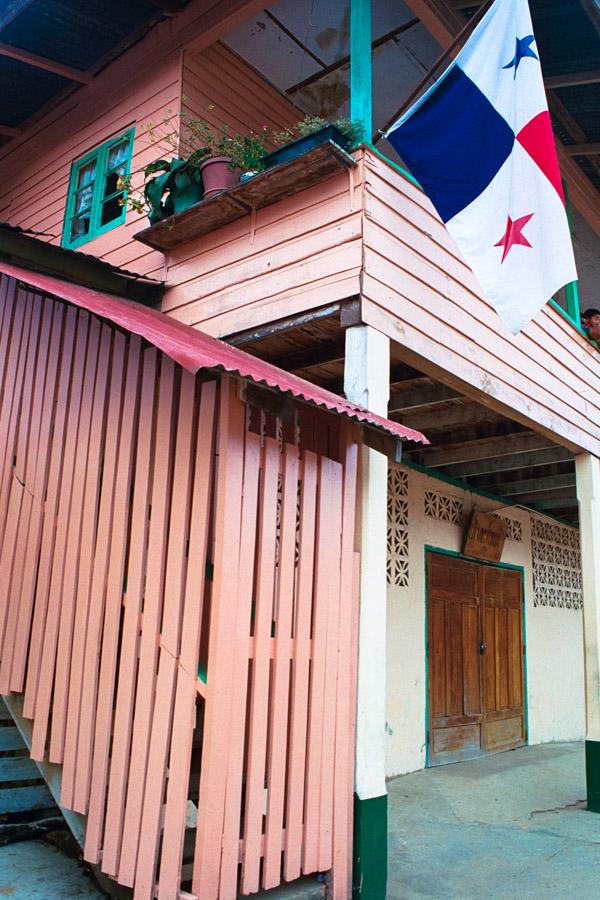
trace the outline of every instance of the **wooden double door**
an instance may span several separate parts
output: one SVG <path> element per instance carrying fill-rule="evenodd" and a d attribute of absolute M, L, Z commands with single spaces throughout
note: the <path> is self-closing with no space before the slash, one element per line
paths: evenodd
<path fill-rule="evenodd" d="M 521 574 L 515 570 L 476 563 L 430 551 L 428 555 L 428 762 L 432 766 L 459 761 L 524 745 L 526 738 L 524 695 L 523 597 Z"/>

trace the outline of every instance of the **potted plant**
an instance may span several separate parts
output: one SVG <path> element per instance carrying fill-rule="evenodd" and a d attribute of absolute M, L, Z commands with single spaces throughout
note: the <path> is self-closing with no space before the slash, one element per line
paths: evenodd
<path fill-rule="evenodd" d="M 158 159 L 144 168 L 144 187 L 141 195 L 131 194 L 131 180 L 130 176 L 119 179 L 119 188 L 129 193 L 129 206 L 139 213 L 147 211 L 149 220 L 153 224 L 171 215 L 184 211 L 200 201 L 203 196 L 203 188 L 199 162 L 201 157 L 184 160 L 180 158 Z"/>
<path fill-rule="evenodd" d="M 264 161 L 267 168 L 287 162 L 292 160 L 321 144 L 331 141 L 344 149 L 350 148 L 360 143 L 364 136 L 364 127 L 362 122 L 345 118 L 338 119 L 333 122 L 329 122 L 323 118 L 315 116 L 307 116 L 301 121 L 274 136 L 275 143 L 283 145 L 265 156 Z"/>

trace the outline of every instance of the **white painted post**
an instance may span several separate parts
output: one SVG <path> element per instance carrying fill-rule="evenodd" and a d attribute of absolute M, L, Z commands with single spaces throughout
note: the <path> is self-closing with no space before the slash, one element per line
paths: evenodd
<path fill-rule="evenodd" d="M 600 459 L 590 454 L 583 454 L 575 458 L 577 491 L 579 506 L 582 571 L 586 709 L 586 765 L 588 810 L 600 813 Z"/>
<path fill-rule="evenodd" d="M 388 462 L 385 456 L 364 446 L 361 451 L 360 474 L 359 516 L 361 567 L 355 783 L 355 883 L 360 882 L 363 896 L 371 898 L 385 898 L 387 858 L 387 794 L 385 781 L 386 661 L 386 638 L 387 470 Z M 344 387 L 347 399 L 386 416 L 389 398 L 390 347 L 388 337 L 369 326 L 359 325 L 346 330 Z"/>

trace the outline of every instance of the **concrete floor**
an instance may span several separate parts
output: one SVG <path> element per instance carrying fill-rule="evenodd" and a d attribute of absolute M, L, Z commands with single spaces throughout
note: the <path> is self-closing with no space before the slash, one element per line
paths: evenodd
<path fill-rule="evenodd" d="M 0 847 L 0 898 L 9 897 L 13 900 L 66 900 L 72 898 L 79 900 L 105 900 L 105 895 L 98 890 L 79 862 L 55 847 L 41 840 L 19 842 Z"/>
<path fill-rule="evenodd" d="M 463 900 L 519 900 L 527 898 L 594 900 L 600 899 L 600 816 L 585 810 L 584 748 L 582 743 L 528 747 L 467 762 L 439 767 L 396 778 L 389 782 L 389 859 L 388 900 L 419 898 L 459 898 Z"/>

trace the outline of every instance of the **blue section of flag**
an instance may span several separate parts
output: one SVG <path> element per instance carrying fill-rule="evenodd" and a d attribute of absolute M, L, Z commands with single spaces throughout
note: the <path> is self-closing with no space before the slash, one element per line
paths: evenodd
<path fill-rule="evenodd" d="M 479 196 L 492 180 L 512 151 L 515 138 L 514 132 L 482 92 L 458 66 L 454 66 L 446 75 L 422 104 L 406 121 L 387 135 L 389 140 L 431 200 L 443 221 L 447 222 Z"/>

